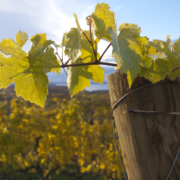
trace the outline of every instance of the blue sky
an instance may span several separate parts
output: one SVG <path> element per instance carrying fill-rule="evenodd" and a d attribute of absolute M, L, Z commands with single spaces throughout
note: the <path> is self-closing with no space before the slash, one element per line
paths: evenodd
<path fill-rule="evenodd" d="M 52 39 L 57 43 L 61 43 L 62 36 L 65 31 L 68 32 L 71 27 L 76 27 L 73 14 L 75 12 L 77 15 L 82 29 L 88 29 L 88 26 L 86 24 L 85 18 L 93 12 L 96 4 L 104 2 L 110 5 L 110 10 L 115 11 L 117 22 L 117 29 L 120 24 L 125 23 L 131 23 L 138 24 L 141 28 L 142 32 L 141 35 L 146 36 L 150 38 L 150 40 L 157 39 L 166 40 L 166 35 L 170 34 L 172 40 L 178 39 L 180 35 L 180 25 L 178 22 L 180 15 L 180 1 L 178 0 L 166 1 L 168 0 L 125 0 L 108 0 L 104 1 L 90 0 L 24 0 L 0 0 L 0 20 L 1 24 L 0 33 L 0 40 L 10 38 L 15 39 L 16 33 L 20 30 L 24 31 L 28 33 L 29 37 L 37 33 L 46 33 L 48 39 Z M 53 82 L 56 78 L 57 82 L 59 77 L 59 82 L 66 81 L 62 70 L 62 77 L 54 74 L 49 74 L 50 82 Z M 104 57 L 103 61 L 113 61 L 111 54 L 112 50 L 111 47 Z M 99 52 L 102 53 L 108 44 L 103 41 L 100 44 Z M 106 67 L 106 75 L 113 72 L 113 67 Z M 26 52 L 30 47 L 30 41 L 29 40 L 23 48 Z"/>

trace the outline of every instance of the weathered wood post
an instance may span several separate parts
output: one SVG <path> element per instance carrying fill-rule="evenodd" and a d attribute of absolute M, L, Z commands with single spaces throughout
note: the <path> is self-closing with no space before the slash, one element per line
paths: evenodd
<path fill-rule="evenodd" d="M 165 180 L 174 160 L 180 145 L 180 116 L 160 114 L 132 114 L 127 111 L 127 103 L 128 101 L 128 106 L 136 110 L 158 111 L 175 112 L 180 112 L 180 88 L 177 84 L 169 82 L 150 86 L 137 91 L 127 97 L 115 108 L 113 112 L 120 142 L 122 152 L 128 176 L 128 180 Z M 120 98 L 128 92 L 127 76 L 118 71 L 108 76 L 107 79 L 112 108 Z M 169 179 L 172 180 L 176 180 L 180 179 L 180 156 L 178 158 Z M 138 88 L 138 84 L 144 85 L 144 81 L 139 83 L 133 82 L 132 89 Z"/>

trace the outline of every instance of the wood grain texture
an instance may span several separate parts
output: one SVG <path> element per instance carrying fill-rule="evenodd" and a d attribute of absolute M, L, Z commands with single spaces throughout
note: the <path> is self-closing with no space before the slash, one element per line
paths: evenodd
<path fill-rule="evenodd" d="M 170 169 L 180 145 L 180 116 L 158 114 L 130 114 L 127 110 L 127 105 L 135 110 L 159 111 L 174 112 L 180 112 L 180 87 L 176 84 L 169 82 L 168 83 L 158 84 L 144 88 L 133 93 L 120 102 L 113 112 L 114 115 L 122 152 L 129 180 L 165 180 L 166 177 Z M 112 108 L 120 98 L 128 92 L 127 77 L 119 71 L 108 76 L 107 79 Z M 172 180 L 176 180 L 180 179 L 180 158 L 179 156 L 169 179 Z M 132 86 L 131 90 L 143 85 L 149 83 L 146 79 L 141 82 L 135 81 Z"/>

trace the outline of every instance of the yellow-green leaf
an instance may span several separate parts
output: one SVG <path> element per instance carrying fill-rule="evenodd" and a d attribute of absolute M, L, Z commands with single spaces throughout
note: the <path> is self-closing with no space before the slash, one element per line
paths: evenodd
<path fill-rule="evenodd" d="M 16 35 L 16 43 L 18 43 L 21 48 L 24 44 L 25 44 L 28 39 L 28 36 L 26 32 L 19 31 Z"/>
<path fill-rule="evenodd" d="M 67 40 L 65 40 L 63 44 L 65 45 L 65 54 L 69 56 L 70 60 L 71 59 L 74 63 L 78 57 L 79 57 L 81 49 L 81 30 L 78 20 L 77 15 L 74 13 L 75 20 L 77 25 L 77 28 L 71 28 L 70 32 L 67 33 L 65 37 L 67 36 Z"/>
<path fill-rule="evenodd" d="M 121 69 L 123 73 L 127 73 L 127 77 L 129 85 L 130 88 L 132 84 L 132 83 L 137 76 L 137 75 L 140 71 L 140 66 L 145 66 L 143 61 L 142 60 L 142 49 L 140 44 L 139 43 L 135 38 L 139 37 L 140 30 L 137 25 L 131 24 L 124 24 L 126 25 L 122 25 L 119 27 L 120 33 L 117 38 L 117 41 L 115 36 L 114 34 L 112 46 L 113 45 L 114 56 L 118 56 L 116 58 L 119 66 L 122 65 Z"/>
<path fill-rule="evenodd" d="M 11 39 L 3 39 L 1 43 L 0 44 L 0 51 L 6 55 L 12 55 L 14 57 L 18 58 L 25 57 L 27 55 L 26 52 L 22 51 L 20 46 Z"/>
<path fill-rule="evenodd" d="M 159 81 L 164 79 L 166 76 L 166 74 L 171 73 L 171 64 L 167 58 L 166 57 L 165 53 L 159 52 L 158 51 L 156 58 L 156 60 L 154 60 L 154 58 L 150 56 L 143 59 L 143 60 L 146 65 L 146 69 L 145 67 L 141 67 L 140 76 L 144 76 L 145 78 L 149 80 L 153 83 L 155 83 Z"/>
<path fill-rule="evenodd" d="M 180 37 L 174 44 L 174 51 L 178 53 L 180 56 Z"/>
<path fill-rule="evenodd" d="M 56 68 L 60 66 L 54 53 L 54 49 L 48 45 L 54 42 L 53 41 L 47 40 L 45 34 L 38 34 L 31 38 L 33 42 L 31 50 L 29 51 L 29 55 L 26 54 L 17 43 L 10 39 L 0 42 L 0 51 L 5 54 L 12 56 L 5 58 L 1 53 L 0 58 L 1 67 L 0 65 L 0 88 L 5 88 L 13 82 L 15 83 L 15 89 L 17 96 L 22 96 L 23 98 L 43 107 L 44 106 L 44 102 L 48 93 L 47 89 L 47 85 L 49 82 L 47 76 L 44 72 L 44 68 L 48 68 L 51 69 Z"/>
<path fill-rule="evenodd" d="M 180 67 L 180 50 L 178 53 L 178 46 L 180 41 L 177 40 L 174 44 L 175 45 L 171 46 L 172 44 L 170 40 L 170 36 L 167 36 L 167 42 L 159 40 L 155 40 L 152 42 L 156 44 L 157 51 L 165 53 L 166 57 L 168 58 L 170 63 L 171 63 L 172 70 L 176 69 L 176 68 Z M 167 73 L 168 76 L 173 80 L 180 75 L 177 70 L 172 72 L 172 71 Z M 173 51 L 170 49 L 174 49 Z"/>
<path fill-rule="evenodd" d="M 116 31 L 113 30 L 113 28 L 109 28 L 108 31 L 111 35 L 112 36 L 112 40 L 111 43 L 113 48 L 112 55 L 114 58 L 117 64 L 117 69 L 122 68 L 120 67 L 124 64 L 120 53 L 120 48 L 117 37 Z"/>
<path fill-rule="evenodd" d="M 81 29 L 78 19 L 77 15 L 74 13 L 75 20 L 79 33 L 81 30 Z"/>
<path fill-rule="evenodd" d="M 65 32 L 63 35 L 62 41 L 61 45 L 63 46 L 67 46 L 66 45 L 68 41 L 67 37 L 67 33 Z"/>
<path fill-rule="evenodd" d="M 92 75 L 91 79 L 96 83 L 98 83 L 103 84 L 104 74 L 105 71 L 104 70 L 101 66 L 100 68 L 100 65 L 92 65 L 88 67 L 87 71 L 92 73 Z"/>
<path fill-rule="evenodd" d="M 67 84 L 69 91 L 71 95 L 71 97 L 75 94 L 79 92 L 84 90 L 86 88 L 84 87 L 89 87 L 90 83 L 90 80 L 92 76 L 92 73 L 88 72 L 87 71 L 87 66 L 74 66 L 76 67 L 71 67 L 68 69 L 68 73 Z M 77 59 L 75 63 L 78 64 L 78 63 L 82 63 L 83 62 L 79 59 Z"/>
<path fill-rule="evenodd" d="M 112 27 L 115 31 L 116 29 L 116 20 L 115 15 L 113 11 L 109 11 L 110 8 L 109 5 L 104 3 L 100 4 L 98 3 L 95 8 L 95 10 L 92 15 L 92 27 L 95 34 L 95 35 L 101 39 L 104 39 L 108 41 L 111 41 L 111 36 L 108 32 L 108 28 Z"/>
<path fill-rule="evenodd" d="M 85 32 L 84 30 L 85 35 L 83 34 L 80 36 L 82 37 L 81 42 L 81 53 L 80 57 L 82 60 L 82 61 L 87 63 L 90 62 L 95 62 L 95 61 L 97 57 L 97 61 L 100 57 L 100 54 L 97 52 L 98 48 L 98 44 L 99 40 L 98 38 L 95 40 L 94 41 L 93 34 L 91 34 L 92 39 L 92 43 L 96 54 L 96 57 L 95 57 L 93 49 L 91 45 L 88 41 L 87 38 L 88 38 L 89 40 L 90 38 L 90 32 L 85 30 Z M 87 37 L 86 39 L 85 34 Z"/>
<path fill-rule="evenodd" d="M 75 61 L 79 56 L 80 55 L 81 43 L 80 44 L 81 40 L 81 36 L 79 30 L 76 28 L 71 28 L 70 32 L 67 33 L 67 38 L 68 40 L 66 44 L 65 49 L 66 53 L 73 62 L 75 62 Z"/>

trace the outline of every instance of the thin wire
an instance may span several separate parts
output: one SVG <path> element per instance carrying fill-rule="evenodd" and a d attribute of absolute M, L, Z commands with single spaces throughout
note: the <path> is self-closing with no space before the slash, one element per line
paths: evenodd
<path fill-rule="evenodd" d="M 174 166 L 180 152 L 180 146 L 179 148 L 175 158 L 170 170 L 166 178 L 166 180 L 168 180 Z"/>
<path fill-rule="evenodd" d="M 161 114 L 176 115 L 180 115 L 180 112 L 171 112 L 157 111 L 151 111 L 137 110 L 133 110 L 133 109 L 129 107 L 127 110 L 129 112 L 133 114 Z"/>
<path fill-rule="evenodd" d="M 126 94 L 117 101 L 113 107 L 112 110 L 114 110 L 117 105 L 126 97 L 133 93 L 134 92 L 146 87 L 151 86 L 157 84 L 166 83 L 171 81 L 165 80 L 163 81 L 161 81 L 157 83 L 153 84 L 148 84 L 144 86 L 138 88 L 134 90 L 133 90 Z"/>

